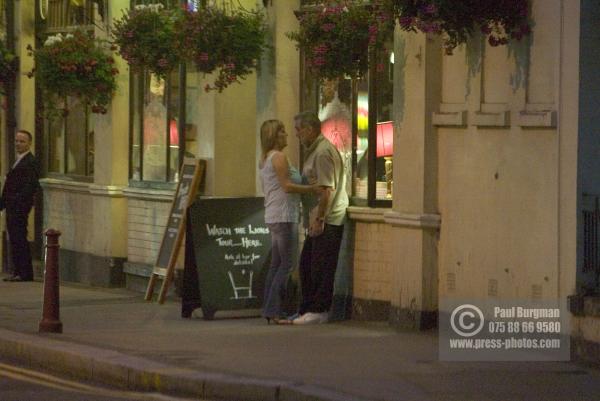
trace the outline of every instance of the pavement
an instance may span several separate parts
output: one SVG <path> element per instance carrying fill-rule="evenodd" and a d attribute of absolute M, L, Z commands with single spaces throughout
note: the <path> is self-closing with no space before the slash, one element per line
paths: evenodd
<path fill-rule="evenodd" d="M 26 366 L 53 372 L 72 378 L 98 382 L 129 389 L 216 400 L 265 401 L 470 400 L 600 400 L 600 370 L 571 362 L 446 362 L 437 360 L 437 332 L 398 332 L 382 322 L 342 322 L 311 326 L 293 326 L 269 325 L 252 311 L 218 313 L 215 320 L 207 321 L 195 315 L 190 319 L 180 318 L 180 303 L 168 300 L 164 305 L 145 302 L 142 294 L 120 289 L 103 289 L 71 284 L 60 284 L 60 316 L 63 326 L 63 334 L 38 333 L 38 325 L 42 315 L 43 284 L 39 282 L 9 283 L 0 282 L 0 358 L 16 361 Z"/>

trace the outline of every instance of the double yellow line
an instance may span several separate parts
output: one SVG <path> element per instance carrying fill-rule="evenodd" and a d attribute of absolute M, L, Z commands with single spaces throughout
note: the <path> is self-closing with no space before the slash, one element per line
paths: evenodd
<path fill-rule="evenodd" d="M 122 398 L 128 400 L 132 400 L 185 401 L 193 401 L 189 399 L 178 398 L 155 393 L 143 393 L 128 391 L 122 391 L 93 386 L 60 378 L 32 370 L 18 367 L 2 363 L 0 363 L 0 376 L 16 380 L 64 391 L 73 392 L 117 398 Z"/>

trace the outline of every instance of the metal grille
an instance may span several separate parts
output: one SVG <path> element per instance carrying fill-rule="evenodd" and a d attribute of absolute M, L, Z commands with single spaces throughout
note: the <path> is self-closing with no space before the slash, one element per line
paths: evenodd
<path fill-rule="evenodd" d="M 47 32 L 58 32 L 67 30 L 70 28 L 90 26 L 94 24 L 94 2 L 90 0 L 48 0 L 47 28 Z"/>
<path fill-rule="evenodd" d="M 450 292 L 452 292 L 456 290 L 456 274 L 454 273 L 447 273 L 447 290 Z"/>
<path fill-rule="evenodd" d="M 133 6 L 140 5 L 162 4 L 165 8 L 172 7 L 176 7 L 180 4 L 179 0 L 133 0 Z M 191 0 L 193 1 L 188 1 L 188 4 L 192 4 L 192 5 L 196 6 L 201 4 L 201 0 Z"/>
<path fill-rule="evenodd" d="M 494 279 L 489 279 L 488 282 L 488 296 L 493 297 L 497 297 L 498 295 L 498 280 Z"/>
<path fill-rule="evenodd" d="M 595 272 L 596 286 L 598 287 L 600 283 L 600 239 L 599 235 L 600 227 L 600 221 L 599 196 L 584 195 L 583 210 L 583 272 Z"/>

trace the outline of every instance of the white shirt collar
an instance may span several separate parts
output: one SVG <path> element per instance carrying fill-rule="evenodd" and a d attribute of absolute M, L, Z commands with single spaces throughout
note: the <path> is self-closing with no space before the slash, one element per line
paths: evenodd
<path fill-rule="evenodd" d="M 12 167 L 14 169 L 22 159 L 23 157 L 29 153 L 31 153 L 30 149 L 29 151 L 23 153 L 19 155 Z"/>

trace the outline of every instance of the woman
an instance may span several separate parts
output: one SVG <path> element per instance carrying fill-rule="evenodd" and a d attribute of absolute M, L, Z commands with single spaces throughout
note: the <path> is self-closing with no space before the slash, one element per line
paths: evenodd
<path fill-rule="evenodd" d="M 291 166 L 286 156 L 282 151 L 287 145 L 287 135 L 283 123 L 278 120 L 266 120 L 261 127 L 261 138 L 262 156 L 259 166 L 265 200 L 265 221 L 271 233 L 272 249 L 272 259 L 270 268 L 266 277 L 262 315 L 266 318 L 268 323 L 272 320 L 276 323 L 283 323 L 281 305 L 291 270 L 298 226 L 300 198 L 298 194 L 311 192 L 317 189 L 310 185 L 300 185 L 301 177 L 297 170 Z"/>

